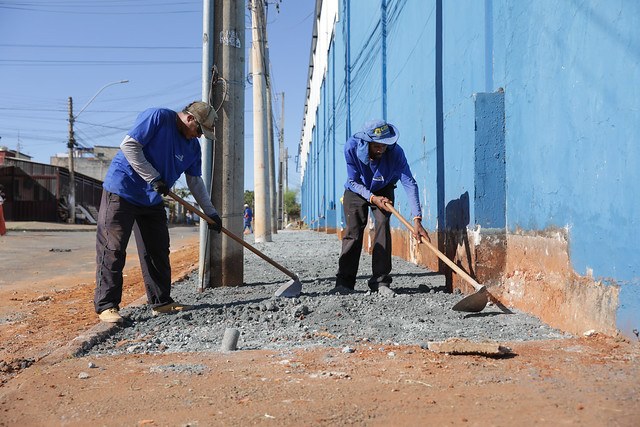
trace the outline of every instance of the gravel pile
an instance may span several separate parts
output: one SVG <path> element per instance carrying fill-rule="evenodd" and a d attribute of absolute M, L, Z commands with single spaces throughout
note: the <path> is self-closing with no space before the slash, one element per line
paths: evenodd
<path fill-rule="evenodd" d="M 366 254 L 362 254 L 356 292 L 348 295 L 332 295 L 341 243 L 335 235 L 306 231 L 284 230 L 272 236 L 273 242 L 253 244 L 253 235 L 245 236 L 248 242 L 280 264 L 299 275 L 303 286 L 302 293 L 298 298 L 278 298 L 273 295 L 281 285 L 289 280 L 287 276 L 249 251 L 244 252 L 244 286 L 209 289 L 202 293 L 197 292 L 198 282 L 197 270 L 188 280 L 173 285 L 172 296 L 179 302 L 195 305 L 195 309 L 187 312 L 154 316 L 148 306 L 130 307 L 120 310 L 126 321 L 113 335 L 86 351 L 86 355 L 133 353 L 181 352 L 219 350 L 226 327 L 240 330 L 237 350 L 298 348 L 321 346 L 349 348 L 385 344 L 408 344 L 426 346 L 427 341 L 442 341 L 451 337 L 467 338 L 474 341 L 523 341 L 565 338 L 570 336 L 548 326 L 534 316 L 515 310 L 504 310 L 490 304 L 480 313 L 457 313 L 450 308 L 464 296 L 446 293 L 444 277 L 429 270 L 398 258 L 393 259 L 393 289 L 398 293 L 394 296 L 384 296 L 369 292 L 366 282 L 370 274 L 371 257 Z"/>

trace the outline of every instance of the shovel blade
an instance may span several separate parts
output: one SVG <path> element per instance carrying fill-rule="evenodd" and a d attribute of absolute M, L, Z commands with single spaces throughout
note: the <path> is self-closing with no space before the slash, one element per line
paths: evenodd
<path fill-rule="evenodd" d="M 293 279 L 282 285 L 275 293 L 275 296 L 280 297 L 288 297 L 290 298 L 297 297 L 301 294 L 302 286 L 301 281 Z"/>
<path fill-rule="evenodd" d="M 487 291 L 485 286 L 483 286 L 473 294 L 467 296 L 460 301 L 451 308 L 455 311 L 468 312 L 478 312 L 482 311 L 485 307 L 488 301 Z"/>

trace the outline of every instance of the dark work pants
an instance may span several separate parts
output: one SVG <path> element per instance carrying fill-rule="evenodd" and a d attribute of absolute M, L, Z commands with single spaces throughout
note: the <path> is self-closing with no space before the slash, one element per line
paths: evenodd
<path fill-rule="evenodd" d="M 380 283 L 389 285 L 393 279 L 389 276 L 392 267 L 391 258 L 391 235 L 389 222 L 391 213 L 382 210 L 370 203 L 361 196 L 349 190 L 345 190 L 343 198 L 343 206 L 346 224 L 346 233 L 342 240 L 342 251 L 340 257 L 336 284 L 352 289 L 355 285 L 363 243 L 363 237 L 368 218 L 368 212 L 370 207 L 375 223 L 374 243 L 372 253 L 372 276 L 367 283 L 372 290 L 377 290 Z M 384 196 L 393 201 L 395 184 L 391 184 L 376 192 L 376 195 Z"/>
<path fill-rule="evenodd" d="M 125 265 L 127 245 L 133 230 L 135 236 L 148 302 L 153 307 L 174 302 L 170 296 L 171 280 L 171 270 L 169 258 L 169 235 L 165 210 L 163 203 L 150 207 L 141 207 L 133 205 L 115 194 L 103 190 L 97 225 L 96 250 L 97 254 L 96 289 L 94 300 L 95 311 L 99 313 L 110 308 L 119 308 L 123 287 L 123 269 Z"/>

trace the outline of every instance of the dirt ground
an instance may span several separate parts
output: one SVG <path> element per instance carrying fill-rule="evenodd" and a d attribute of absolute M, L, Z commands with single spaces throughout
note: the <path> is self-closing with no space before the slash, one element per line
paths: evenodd
<path fill-rule="evenodd" d="M 99 323 L 92 307 L 93 285 L 80 275 L 59 276 L 48 292 L 40 286 L 30 290 L 0 289 L 0 313 L 12 313 L 0 325 L 0 425 L 204 425 L 223 424 L 332 425 L 336 424 L 377 425 L 438 424 L 505 425 L 564 424 L 633 426 L 640 420 L 640 348 L 637 343 L 620 337 L 594 336 L 582 338 L 504 344 L 514 350 L 508 357 L 496 358 L 439 354 L 414 346 L 356 347 L 354 353 L 343 353 L 341 348 L 329 347 L 270 351 L 204 352 L 107 356 L 80 358 L 60 357 L 57 350 Z M 171 260 L 175 281 L 192 272 L 199 253 L 196 238 L 172 249 Z M 127 268 L 123 306 L 138 299 L 144 293 L 138 265 L 132 261 Z"/>

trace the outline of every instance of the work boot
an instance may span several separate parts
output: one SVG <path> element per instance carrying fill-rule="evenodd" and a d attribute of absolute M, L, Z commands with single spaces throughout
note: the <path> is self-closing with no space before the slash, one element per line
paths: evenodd
<path fill-rule="evenodd" d="M 155 315 L 189 310 L 193 308 L 193 306 L 182 304 L 175 302 L 173 302 L 168 304 L 156 307 L 152 309 L 152 313 Z"/>
<path fill-rule="evenodd" d="M 353 288 L 347 287 L 339 284 L 329 291 L 330 296 L 331 295 L 337 295 L 335 294 L 342 295 L 347 295 L 355 293 L 355 291 Z"/>
<path fill-rule="evenodd" d="M 103 311 L 99 314 L 99 318 L 104 322 L 111 323 L 121 323 L 125 320 L 119 315 L 117 308 L 110 308 Z"/>

